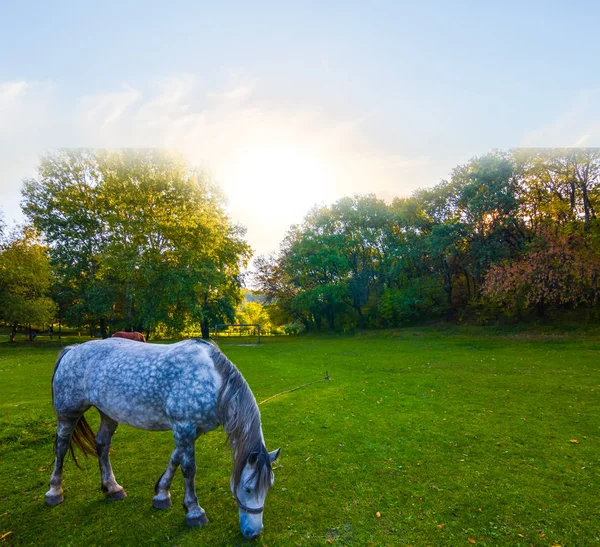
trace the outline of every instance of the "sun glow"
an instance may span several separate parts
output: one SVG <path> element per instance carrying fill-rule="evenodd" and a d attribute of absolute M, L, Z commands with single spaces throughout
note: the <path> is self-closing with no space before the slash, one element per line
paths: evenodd
<path fill-rule="evenodd" d="M 263 242 L 263 246 L 255 249 L 258 254 L 276 250 L 283 234 L 293 224 L 300 223 L 313 205 L 320 203 L 329 203 L 335 200 L 335 176 L 333 167 L 312 148 L 283 143 L 279 144 L 247 146 L 231 152 L 218 175 L 218 179 L 228 198 L 228 208 L 232 217 L 245 226 L 253 240 Z"/>
<path fill-rule="evenodd" d="M 234 155 L 223 176 L 223 183 L 233 205 L 253 210 L 255 214 L 269 218 L 285 217 L 298 222 L 314 204 L 329 199 L 333 191 L 333 178 L 330 167 L 315 153 L 302 147 L 283 144 L 271 146 L 244 148 Z"/>

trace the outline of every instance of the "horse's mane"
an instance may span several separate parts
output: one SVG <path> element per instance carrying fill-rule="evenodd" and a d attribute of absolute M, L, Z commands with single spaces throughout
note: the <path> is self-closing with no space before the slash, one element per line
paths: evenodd
<path fill-rule="evenodd" d="M 218 420 L 223 426 L 233 451 L 234 465 L 232 475 L 235 490 L 239 485 L 243 470 L 249 458 L 256 458 L 256 487 L 262 491 L 267 490 L 271 484 L 271 465 L 269 455 L 264 444 L 261 427 L 260 413 L 255 399 L 247 383 L 239 371 L 220 350 L 215 344 L 210 344 L 212 357 L 216 369 L 222 378 L 222 384 L 218 394 L 216 410 Z"/>

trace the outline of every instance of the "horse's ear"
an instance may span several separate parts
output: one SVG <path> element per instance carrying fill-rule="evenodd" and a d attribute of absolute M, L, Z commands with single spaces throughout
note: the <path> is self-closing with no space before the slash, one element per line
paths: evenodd
<path fill-rule="evenodd" d="M 279 448 L 269 453 L 270 462 L 272 463 L 277 460 L 280 452 L 281 448 Z"/>

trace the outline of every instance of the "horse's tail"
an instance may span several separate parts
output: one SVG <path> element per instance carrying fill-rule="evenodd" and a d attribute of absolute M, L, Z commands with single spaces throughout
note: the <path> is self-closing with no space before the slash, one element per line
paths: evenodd
<path fill-rule="evenodd" d="M 78 421 L 72 435 L 69 447 L 70 452 L 73 459 L 78 468 L 83 469 L 80 465 L 75 455 L 73 445 L 77 446 L 86 456 L 91 455 L 97 458 L 95 435 L 92 429 L 86 420 L 83 414 Z"/>
<path fill-rule="evenodd" d="M 80 465 L 74 453 L 74 445 L 78 447 L 85 455 L 92 455 L 97 457 L 95 435 L 93 431 L 87 422 L 83 414 L 79 419 L 72 434 L 69 446 L 69 450 L 74 461 L 78 468 L 83 469 Z M 52 380 L 52 399 L 54 408 L 54 379 L 57 370 L 63 358 L 74 346 L 70 346 L 63 349 L 60 353 L 55 364 Z"/>

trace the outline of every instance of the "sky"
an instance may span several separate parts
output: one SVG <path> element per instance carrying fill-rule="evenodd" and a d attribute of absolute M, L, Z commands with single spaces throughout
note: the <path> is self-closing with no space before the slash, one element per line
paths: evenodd
<path fill-rule="evenodd" d="M 231 219 L 247 228 L 247 239 L 257 255 L 276 251 L 290 224 L 299 223 L 314 204 L 329 204 L 346 195 L 373 193 L 386 200 L 410 195 L 414 190 L 440 183 L 454 167 L 488 151 L 525 146 L 600 146 L 600 41 L 598 37 L 600 2 L 431 2 L 374 1 L 231 2 L 171 1 L 38 2 L 0 0 L 0 210 L 8 222 L 23 222 L 19 204 L 22 180 L 35 175 L 41 154 L 62 147 L 168 147 L 185 153 L 191 164 L 205 170 L 226 195 Z"/>

